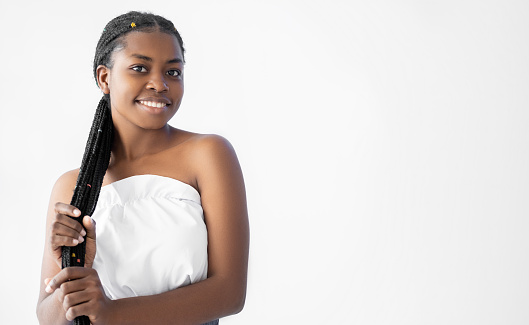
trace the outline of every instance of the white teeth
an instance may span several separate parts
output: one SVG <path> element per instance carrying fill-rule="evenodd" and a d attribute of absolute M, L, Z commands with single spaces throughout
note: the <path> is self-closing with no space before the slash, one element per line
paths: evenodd
<path fill-rule="evenodd" d="M 140 103 L 146 106 L 152 107 L 155 108 L 161 108 L 166 106 L 166 104 L 164 103 L 148 101 L 140 101 Z"/>

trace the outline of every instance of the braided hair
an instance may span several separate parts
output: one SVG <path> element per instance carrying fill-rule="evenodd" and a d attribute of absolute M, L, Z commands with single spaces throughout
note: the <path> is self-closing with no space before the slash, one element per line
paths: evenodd
<path fill-rule="evenodd" d="M 114 130 L 110 105 L 110 94 L 105 94 L 101 99 L 97 107 L 92 125 L 86 145 L 71 203 L 81 211 L 81 215 L 73 219 L 81 223 L 84 215 L 92 215 L 95 209 L 105 174 L 109 164 Z M 97 45 L 93 65 L 94 78 L 97 84 L 97 66 L 103 65 L 110 69 L 114 66 L 112 54 L 126 47 L 124 36 L 131 32 L 153 32 L 157 31 L 173 35 L 177 38 L 183 56 L 184 50 L 182 38 L 171 21 L 155 14 L 132 11 L 112 19 L 105 27 Z M 79 266 L 84 267 L 86 248 L 86 241 L 74 247 L 63 246 L 62 251 L 62 267 Z M 87 316 L 75 318 L 74 324 L 79 325 L 91 324 Z"/>

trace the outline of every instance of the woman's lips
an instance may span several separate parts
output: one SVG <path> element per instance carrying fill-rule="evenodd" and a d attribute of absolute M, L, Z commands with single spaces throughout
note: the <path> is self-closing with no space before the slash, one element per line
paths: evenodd
<path fill-rule="evenodd" d="M 140 106 L 142 109 L 152 114 L 157 114 L 162 112 L 165 111 L 168 106 L 168 104 L 164 103 L 148 101 L 136 101 Z"/>
<path fill-rule="evenodd" d="M 153 108 L 162 108 L 168 105 L 165 103 L 153 101 L 147 101 L 139 100 L 138 102 L 145 106 L 147 106 Z"/>

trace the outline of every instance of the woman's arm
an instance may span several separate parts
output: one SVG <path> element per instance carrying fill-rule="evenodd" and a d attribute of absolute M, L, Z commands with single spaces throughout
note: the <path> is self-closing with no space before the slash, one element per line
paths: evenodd
<path fill-rule="evenodd" d="M 123 299 L 116 301 L 117 317 L 115 324 L 199 324 L 221 317 L 240 312 L 244 305 L 246 290 L 249 243 L 249 230 L 245 190 L 242 172 L 234 150 L 230 143 L 222 137 L 208 135 L 196 138 L 190 159 L 193 163 L 208 232 L 208 278 L 203 281 L 158 295 Z"/>
<path fill-rule="evenodd" d="M 235 153 L 228 141 L 218 136 L 207 135 L 195 139 L 195 148 L 189 158 L 195 171 L 196 179 L 200 191 L 203 210 L 208 231 L 208 278 L 203 281 L 156 295 L 128 298 L 116 300 L 106 306 L 107 310 L 100 310 L 102 320 L 108 317 L 110 324 L 200 324 L 218 318 L 239 312 L 243 307 L 245 300 L 249 243 L 249 230 L 244 183 L 241 170 Z M 59 287 L 69 276 L 77 276 L 74 269 L 68 276 L 64 270 L 57 277 L 52 289 Z M 94 314 L 91 320 L 95 324 L 97 318 Z"/>
<path fill-rule="evenodd" d="M 73 194 L 73 190 L 75 186 L 78 171 L 74 170 L 66 173 L 57 180 L 52 190 L 49 203 L 46 222 L 46 236 L 41 272 L 40 293 L 37 305 L 37 315 L 40 324 L 69 324 L 65 316 L 65 312 L 57 296 L 61 292 L 57 291 L 49 295 L 45 290 L 45 279 L 51 279 L 61 271 L 60 248 L 53 248 L 50 237 L 52 225 L 56 218 L 56 202 L 70 202 Z M 63 243 L 74 246 L 73 237 L 70 243 Z M 71 215 L 73 216 L 73 209 L 70 209 Z M 76 231 L 72 229 L 72 235 Z M 78 226 L 77 230 L 81 230 Z"/>

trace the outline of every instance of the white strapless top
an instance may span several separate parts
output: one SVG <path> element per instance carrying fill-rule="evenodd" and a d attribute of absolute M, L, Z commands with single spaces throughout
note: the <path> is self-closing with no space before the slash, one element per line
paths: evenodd
<path fill-rule="evenodd" d="M 93 217 L 96 222 L 96 240 L 97 250 L 93 267 L 97 270 L 105 292 L 109 298 L 114 299 L 157 294 L 203 280 L 207 277 L 208 260 L 207 255 L 207 232 L 199 193 L 190 185 L 171 178 L 154 175 L 137 175 L 123 179 L 102 187 L 100 195 Z"/>

